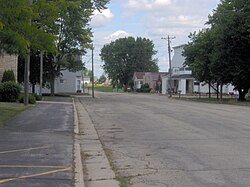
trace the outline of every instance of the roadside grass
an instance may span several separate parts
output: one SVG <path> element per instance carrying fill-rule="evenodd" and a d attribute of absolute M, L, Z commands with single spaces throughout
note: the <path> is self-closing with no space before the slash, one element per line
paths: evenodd
<path fill-rule="evenodd" d="M 105 153 L 107 157 L 107 159 L 108 159 L 112 169 L 114 172 L 116 176 L 115 179 L 119 182 L 119 186 L 122 187 L 127 187 L 129 183 L 132 178 L 132 176 L 122 176 L 118 173 L 117 169 L 118 170 L 113 161 L 113 157 L 111 149 L 107 148 L 108 147 L 103 146 Z"/>
<path fill-rule="evenodd" d="M 192 97 L 188 97 L 183 96 L 179 97 L 173 97 L 174 99 L 190 101 L 199 102 L 207 103 L 218 104 L 226 104 L 233 105 L 246 106 L 250 106 L 250 101 L 249 97 L 246 101 L 239 101 L 235 98 L 224 98 L 221 100 L 218 99 L 213 97 L 211 98 L 204 98 Z"/>
<path fill-rule="evenodd" d="M 106 85 L 95 85 L 94 89 L 97 91 L 104 92 L 113 92 L 113 90 L 112 86 Z"/>
<path fill-rule="evenodd" d="M 68 94 L 55 94 L 55 96 L 50 96 L 50 94 L 43 94 L 42 101 L 47 101 L 58 102 L 63 101 L 67 102 L 65 101 L 71 102 L 72 99 L 70 95 Z"/>
<path fill-rule="evenodd" d="M 30 107 L 30 105 L 28 106 L 23 105 L 25 104 L 19 103 L 12 103 L 0 102 L 0 125 L 1 127 L 4 123 L 5 122 L 16 115 L 17 114 L 21 112 Z"/>
<path fill-rule="evenodd" d="M 132 177 L 117 176 L 114 178 L 120 183 L 120 187 L 127 187 L 128 185 L 128 183 Z"/>

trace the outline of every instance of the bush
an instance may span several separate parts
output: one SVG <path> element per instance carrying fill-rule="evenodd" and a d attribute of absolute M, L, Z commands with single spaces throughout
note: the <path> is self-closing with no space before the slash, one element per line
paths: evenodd
<path fill-rule="evenodd" d="M 35 93 L 33 94 L 31 94 L 35 97 L 36 101 L 41 101 L 42 100 L 42 96 L 39 95 Z"/>
<path fill-rule="evenodd" d="M 140 90 L 142 91 L 140 92 L 149 93 L 151 90 L 151 88 L 150 88 L 148 83 L 146 83 L 142 85 Z"/>
<path fill-rule="evenodd" d="M 36 103 L 36 99 L 34 95 L 33 94 L 29 94 L 28 101 L 29 99 L 29 104 L 35 104 Z M 20 94 L 19 98 L 19 102 L 22 103 L 24 103 L 24 94 Z"/>
<path fill-rule="evenodd" d="M 18 98 L 19 95 L 21 91 L 21 86 L 18 84 L 14 82 L 8 81 L 10 82 L 6 82 L 0 83 L 0 101 L 7 102 L 15 102 Z"/>
<path fill-rule="evenodd" d="M 15 76 L 13 70 L 7 70 L 5 71 L 4 71 L 2 79 L 2 82 L 9 82 L 10 81 L 15 82 L 16 80 L 15 81 Z"/>
<path fill-rule="evenodd" d="M 142 90 L 146 88 L 150 88 L 148 83 L 146 83 L 142 85 L 141 88 Z"/>

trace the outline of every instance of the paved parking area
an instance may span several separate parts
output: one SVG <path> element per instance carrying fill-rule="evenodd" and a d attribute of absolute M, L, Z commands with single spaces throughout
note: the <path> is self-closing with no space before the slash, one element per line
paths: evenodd
<path fill-rule="evenodd" d="M 73 111 L 71 102 L 65 101 L 67 102 L 60 102 L 40 103 L 18 115 L 0 128 L 0 187 L 18 187 L 22 186 L 29 187 L 49 187 L 54 186 L 67 187 L 72 186 L 73 182 L 72 163 L 73 158 L 72 154 L 73 146 Z"/>

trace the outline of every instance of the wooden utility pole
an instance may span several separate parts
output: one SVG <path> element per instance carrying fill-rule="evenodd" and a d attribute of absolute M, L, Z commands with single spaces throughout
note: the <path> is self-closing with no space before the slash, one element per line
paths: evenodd
<path fill-rule="evenodd" d="M 92 98 L 96 97 L 94 95 L 94 55 L 93 50 L 94 52 L 94 47 L 92 44 L 92 50 L 91 48 L 92 52 Z"/>
<path fill-rule="evenodd" d="M 40 54 L 40 86 L 39 95 L 42 96 L 42 92 L 43 78 L 43 52 L 41 49 Z"/>
<path fill-rule="evenodd" d="M 171 48 L 170 46 L 171 40 L 175 38 L 176 37 L 170 37 L 169 34 L 167 38 L 162 37 L 162 39 L 163 39 L 167 40 L 168 44 L 168 48 L 169 60 L 169 85 L 170 89 L 169 96 L 171 99 L 172 95 L 172 71 L 171 56 Z"/>

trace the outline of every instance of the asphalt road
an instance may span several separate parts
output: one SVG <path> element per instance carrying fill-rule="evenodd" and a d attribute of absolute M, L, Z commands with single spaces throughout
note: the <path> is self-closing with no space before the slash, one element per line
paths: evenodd
<path fill-rule="evenodd" d="M 2 127 L 0 127 L 0 186 L 4 187 L 71 187 L 73 183 L 72 165 L 73 133 L 73 115 L 72 102 L 56 103 L 40 103 L 33 107 L 21 113 L 8 122 Z"/>
<path fill-rule="evenodd" d="M 112 152 L 112 159 L 118 173 L 123 176 L 127 176 L 131 177 L 129 186 L 134 187 L 250 187 L 250 107 L 245 107 L 228 105 L 210 104 L 182 101 L 167 98 L 167 96 L 130 94 L 97 93 L 98 98 L 94 99 L 86 98 L 82 98 L 82 102 L 90 115 L 97 130 L 100 138 L 105 147 Z"/>

